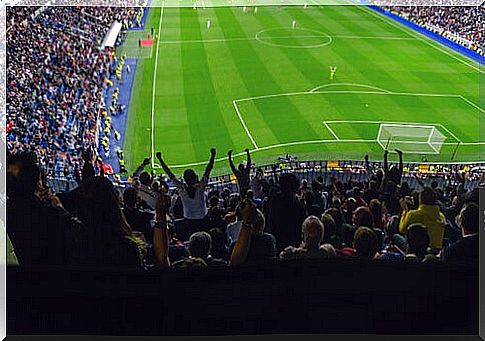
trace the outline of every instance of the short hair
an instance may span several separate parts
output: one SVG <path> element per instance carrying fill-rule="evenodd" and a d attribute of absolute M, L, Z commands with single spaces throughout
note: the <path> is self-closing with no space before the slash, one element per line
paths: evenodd
<path fill-rule="evenodd" d="M 182 262 L 179 267 L 182 268 L 204 268 L 208 267 L 207 263 L 202 259 L 197 257 L 191 257 Z"/>
<path fill-rule="evenodd" d="M 302 226 L 303 242 L 308 246 L 317 248 L 320 244 L 322 240 L 324 233 L 324 226 L 322 222 L 318 217 L 312 215 L 308 217 L 303 221 Z"/>
<path fill-rule="evenodd" d="M 375 232 L 369 227 L 361 226 L 356 230 L 354 237 L 354 248 L 358 256 L 362 258 L 371 259 L 375 256 L 378 251 L 378 240 Z"/>
<path fill-rule="evenodd" d="M 36 155 L 31 152 L 12 154 L 8 157 L 7 168 L 7 176 L 10 174 L 16 180 L 16 184 L 11 183 L 7 185 L 7 191 L 11 190 L 24 192 L 31 193 L 35 192 L 41 175 L 41 170 L 37 163 Z M 8 170 L 8 167 L 15 165 L 18 167 L 18 173 L 14 174 Z M 18 188 L 12 188 L 13 186 Z"/>
<path fill-rule="evenodd" d="M 285 173 L 280 176 L 279 181 L 282 192 L 288 193 L 292 193 L 293 194 L 297 192 L 299 187 L 299 182 L 297 178 L 294 174 L 289 173 Z"/>
<path fill-rule="evenodd" d="M 419 196 L 419 200 L 420 204 L 431 205 L 436 205 L 437 203 L 437 198 L 436 193 L 433 189 L 429 187 L 425 187 Z"/>
<path fill-rule="evenodd" d="M 470 203 L 465 204 L 462 209 L 460 213 L 460 223 L 462 228 L 466 231 L 472 233 L 478 233 L 479 227 L 479 209 L 478 205 L 472 202 L 468 202 Z"/>
<path fill-rule="evenodd" d="M 321 223 L 322 221 L 324 227 L 323 232 L 323 239 L 324 241 L 328 241 L 333 235 L 337 234 L 337 228 L 336 223 L 333 217 L 330 213 L 323 213 L 321 217 Z"/>
<path fill-rule="evenodd" d="M 364 206 L 362 206 L 357 208 L 354 212 L 355 218 L 355 225 L 358 226 L 365 226 L 371 228 L 374 226 L 374 221 L 373 216 L 369 208 Z"/>
<path fill-rule="evenodd" d="M 137 189 L 136 189 L 133 187 L 129 187 L 125 189 L 123 193 L 123 198 L 124 204 L 131 207 L 135 207 L 135 206 L 137 202 Z"/>
<path fill-rule="evenodd" d="M 408 248 L 408 253 L 414 253 L 419 257 L 423 257 L 427 253 L 427 249 L 430 243 L 429 235 L 427 229 L 424 225 L 420 224 L 411 224 L 408 228 L 406 235 L 407 242 Z"/>
<path fill-rule="evenodd" d="M 212 247 L 212 240 L 210 235 L 206 232 L 200 231 L 202 232 L 196 232 L 191 235 L 189 239 L 189 252 L 192 257 L 205 258 L 209 255 Z"/>

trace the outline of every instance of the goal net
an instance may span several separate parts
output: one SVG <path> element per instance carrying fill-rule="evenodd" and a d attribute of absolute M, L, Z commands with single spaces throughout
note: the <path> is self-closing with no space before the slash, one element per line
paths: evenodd
<path fill-rule="evenodd" d="M 427 154 L 439 154 L 442 146 L 446 138 L 438 129 L 436 126 L 430 125 L 418 125 L 396 124 L 380 124 L 377 140 L 383 149 L 393 150 L 394 149 L 399 149 L 406 153 Z"/>

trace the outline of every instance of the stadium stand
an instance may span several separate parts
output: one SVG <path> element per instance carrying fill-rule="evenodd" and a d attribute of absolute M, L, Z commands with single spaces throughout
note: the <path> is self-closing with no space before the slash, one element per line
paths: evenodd
<path fill-rule="evenodd" d="M 399 150 L 400 163 L 389 165 L 387 150 L 382 162 L 337 162 L 323 161 L 282 163 L 254 169 L 251 163 L 232 168 L 235 176 L 211 178 L 215 149 L 201 178 L 189 168 L 179 180 L 160 155 L 156 155 L 168 178 L 145 171 L 146 161 L 134 172 L 132 182 L 111 181 L 97 157 L 100 99 L 107 78 L 116 76 L 110 67 L 112 51 L 97 48 L 114 19 L 124 22 L 124 30 L 137 23 L 129 19 L 140 15 L 131 9 L 66 7 L 55 11 L 45 10 L 33 18 L 31 9 L 8 11 L 8 52 L 7 113 L 7 232 L 11 242 L 9 251 L 20 264 L 8 268 L 8 332 L 15 334 L 89 334 L 204 335 L 282 333 L 328 333 L 477 334 L 479 195 L 484 180 L 479 167 L 454 165 L 422 168 L 404 163 L 405 156 Z M 455 23 L 444 27 L 482 44 L 482 34 L 470 30 L 465 17 L 457 30 Z"/>
<path fill-rule="evenodd" d="M 484 15 L 485 8 L 483 4 L 477 7 L 451 6 L 383 6 L 383 8 L 393 13 L 403 17 L 413 22 L 445 37 L 483 55 L 485 54 L 485 36 L 484 38 L 485 27 L 483 21 L 479 19 Z"/>

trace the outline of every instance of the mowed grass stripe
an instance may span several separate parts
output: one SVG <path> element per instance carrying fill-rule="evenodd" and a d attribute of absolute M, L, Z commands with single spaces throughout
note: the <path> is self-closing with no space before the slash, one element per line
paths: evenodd
<path fill-rule="evenodd" d="M 197 159 L 198 160 L 208 156 L 211 147 L 217 147 L 221 145 L 232 147 L 232 141 L 228 130 L 224 123 L 221 112 L 219 107 L 218 98 L 214 88 L 205 50 L 203 44 L 182 44 L 182 58 L 185 100 L 190 131 Z M 191 9 L 183 8 L 180 11 L 180 22 L 182 37 L 187 34 L 201 40 L 202 36 L 200 30 L 197 11 Z"/>
<path fill-rule="evenodd" d="M 406 75 L 402 74 L 398 77 L 391 73 L 397 63 L 395 62 L 379 49 L 375 47 L 375 43 L 366 40 L 362 40 L 357 42 L 337 45 L 335 45 L 335 51 L 342 47 L 342 54 L 351 55 L 354 61 L 359 61 L 359 63 L 366 72 L 365 76 L 369 79 L 367 84 L 372 85 L 376 85 L 385 89 L 404 89 L 400 91 L 418 92 L 411 85 L 419 84 L 419 79 L 414 78 L 414 76 Z M 383 101 L 383 106 L 393 110 L 400 110 L 399 103 L 396 101 L 394 96 L 388 96 Z M 430 114 L 434 113 L 434 108 L 428 106 L 426 102 L 422 101 L 420 97 L 413 97 L 414 105 L 425 109 Z M 335 25 L 339 25 L 343 26 L 343 30 L 352 28 L 354 24 L 344 21 L 336 23 L 332 15 L 325 17 L 325 21 L 333 21 Z M 317 25 L 322 19 L 322 13 L 311 13 L 312 17 L 316 16 L 319 19 L 313 19 Z M 376 113 L 378 119 L 385 120 L 385 112 L 380 113 Z M 388 67 L 383 68 L 381 63 L 385 63 Z M 439 113 L 435 112 L 435 117 L 439 117 Z M 404 117 L 409 116 L 403 112 Z M 403 84 L 409 84 L 409 87 Z M 368 53 L 361 53 L 365 51 Z"/>
<path fill-rule="evenodd" d="M 254 147 L 239 119 L 233 104 L 233 100 L 251 97 L 251 92 L 247 89 L 240 73 L 241 69 L 245 72 L 251 72 L 251 69 L 246 69 L 236 64 L 232 56 L 229 46 L 224 41 L 216 43 L 205 43 L 205 47 L 208 63 L 216 93 L 219 98 L 219 104 L 222 112 L 224 113 L 223 118 L 226 125 L 231 133 L 235 153 L 242 152 L 246 148 L 253 149 Z M 199 15 L 202 35 L 204 40 L 209 39 L 215 36 L 224 39 L 224 37 L 220 23 L 218 22 L 216 13 L 217 9 L 208 8 L 203 11 L 203 15 Z M 251 126 L 251 133 L 256 141 L 258 136 L 264 136 L 264 142 L 275 144 L 279 143 L 278 139 L 274 136 L 262 118 L 261 114 L 257 108 L 254 107 L 248 112 L 251 117 L 251 122 L 258 121 Z M 211 28 L 207 29 L 207 19 L 211 19 Z M 225 152 L 231 147 L 229 146 L 223 146 Z M 240 112 L 244 118 L 244 112 Z"/>
<path fill-rule="evenodd" d="M 330 65 L 335 65 L 330 61 L 334 60 L 334 56 L 330 47 L 323 47 L 312 49 L 265 47 L 264 50 L 272 56 L 276 53 L 283 53 L 294 68 L 298 69 L 300 74 L 301 72 L 305 78 L 305 82 L 299 82 L 295 79 L 292 85 L 295 92 L 299 92 L 306 91 L 316 86 L 328 81 Z M 334 107 L 331 96 L 288 96 L 287 99 L 292 102 L 306 120 L 318 134 L 321 139 L 333 139 L 333 137 L 327 129 L 322 125 L 322 121 L 328 117 L 330 111 Z M 292 31 L 290 24 L 295 17 L 290 15 L 287 11 L 283 11 L 278 15 L 274 15 L 275 11 L 265 11 L 256 17 L 259 22 L 264 22 L 270 27 L 280 27 L 284 30 L 288 30 L 289 35 Z M 296 31 L 300 28 L 307 28 L 307 16 L 301 14 L 297 19 L 297 26 Z M 312 50 L 318 51 L 318 58 L 313 54 L 309 52 Z M 332 146 L 327 145 L 322 145 L 320 148 L 324 150 Z M 298 38 L 293 39 L 295 46 L 298 46 Z M 310 31 L 306 34 L 317 34 Z M 309 108 L 317 108 L 314 110 L 309 110 Z M 267 99 L 271 101 L 275 99 Z"/>
<path fill-rule="evenodd" d="M 266 124 L 272 131 L 279 141 L 300 140 L 303 132 L 310 139 L 315 139 L 319 136 L 301 115 L 298 110 L 287 98 L 283 97 L 273 101 L 258 101 L 256 105 L 261 113 Z M 268 94 L 281 93 L 285 92 L 275 80 L 273 75 L 266 67 L 259 57 L 251 42 L 247 41 L 239 41 L 235 42 L 229 41 L 227 44 L 231 52 L 233 59 L 240 69 L 240 74 L 248 90 L 255 95 L 260 94 Z M 229 36 L 233 33 L 237 33 L 238 36 L 246 36 L 246 32 L 243 29 L 230 8 L 222 8 L 216 11 L 218 19 L 225 36 Z M 251 70 L 251 72 L 244 72 L 247 70 Z M 286 130 L 281 128 L 286 126 Z"/>
<path fill-rule="evenodd" d="M 181 45 L 177 44 L 166 45 L 162 43 L 160 47 L 157 75 L 157 80 L 155 116 L 155 130 L 154 134 L 156 151 L 162 151 L 167 162 L 171 164 L 179 164 L 187 163 L 187 160 L 195 160 L 197 158 L 193 143 L 190 129 L 188 127 L 190 123 L 186 108 Z M 181 35 L 180 28 L 180 18 L 179 9 L 165 8 L 164 13 L 163 26 L 160 39 L 163 40 L 170 38 L 178 39 Z"/>
<path fill-rule="evenodd" d="M 155 58 L 151 59 L 139 59 L 136 70 L 135 80 L 132 90 L 126 128 L 123 148 L 128 169 L 134 171 L 144 158 L 151 154 L 151 114 L 153 74 L 155 62 Z M 160 16 L 160 12 L 155 9 L 150 9 L 147 20 L 147 25 L 158 27 Z"/>

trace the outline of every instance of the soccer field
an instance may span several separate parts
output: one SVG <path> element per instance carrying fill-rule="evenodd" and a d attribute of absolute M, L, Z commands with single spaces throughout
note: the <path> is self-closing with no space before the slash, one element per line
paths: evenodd
<path fill-rule="evenodd" d="M 140 57 L 132 93 L 124 147 L 129 169 L 133 170 L 145 157 L 161 151 L 169 165 L 179 173 L 185 167 L 203 168 L 208 159 L 210 147 L 216 147 L 218 152 L 215 173 L 228 172 L 227 151 L 232 149 L 240 160 L 245 148 L 250 148 L 256 166 L 274 162 L 279 155 L 290 153 L 302 160 L 335 159 L 361 159 L 368 153 L 371 160 L 381 160 L 384 147 L 404 149 L 406 161 L 454 162 L 483 160 L 484 130 L 480 131 L 480 121 L 485 115 L 480 97 L 479 84 L 483 76 L 477 63 L 364 6 L 259 6 L 256 11 L 251 7 L 184 8 L 160 6 L 150 8 L 145 29 L 153 28 L 160 35 L 153 48 L 137 46 L 137 38 L 143 32 L 129 32 L 123 54 Z M 334 78 L 330 80 L 330 69 L 337 66 Z"/>

